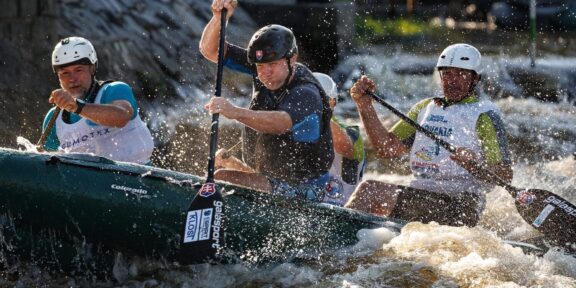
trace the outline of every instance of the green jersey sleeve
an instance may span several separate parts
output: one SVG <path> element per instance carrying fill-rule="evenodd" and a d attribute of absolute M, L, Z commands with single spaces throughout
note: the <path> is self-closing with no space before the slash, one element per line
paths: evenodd
<path fill-rule="evenodd" d="M 476 131 L 480 141 L 487 165 L 496 165 L 502 163 L 509 164 L 511 163 L 507 145 L 506 135 L 503 123 L 499 115 L 492 111 L 481 114 L 476 123 Z"/>
<path fill-rule="evenodd" d="M 331 119 L 342 128 L 344 129 L 349 137 L 353 144 L 354 156 L 354 160 L 360 161 L 364 160 L 365 156 L 365 147 L 361 136 L 359 127 L 354 125 L 346 125 L 339 119 L 334 115 L 333 115 Z"/>
<path fill-rule="evenodd" d="M 413 126 L 403 120 L 399 120 L 390 130 L 391 134 L 392 133 L 408 147 L 410 147 L 414 141 L 415 135 L 417 131 Z M 419 114 L 421 110 L 429 104 L 432 98 L 427 98 L 415 104 L 410 110 L 407 114 L 409 118 L 416 122 Z"/>

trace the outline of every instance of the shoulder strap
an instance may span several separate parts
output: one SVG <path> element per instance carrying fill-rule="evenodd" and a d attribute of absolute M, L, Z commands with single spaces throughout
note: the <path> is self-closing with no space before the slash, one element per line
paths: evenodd
<path fill-rule="evenodd" d="M 95 85 L 94 89 L 91 89 L 91 90 L 85 99 L 86 102 L 89 103 L 94 103 L 98 93 L 103 86 L 110 83 L 114 82 L 114 80 L 106 80 L 104 81 L 95 81 Z"/>

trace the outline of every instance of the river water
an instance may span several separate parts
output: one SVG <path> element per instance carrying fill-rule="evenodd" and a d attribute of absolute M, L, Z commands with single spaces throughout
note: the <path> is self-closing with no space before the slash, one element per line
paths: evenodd
<path fill-rule="evenodd" d="M 503 188 L 497 187 L 487 197 L 487 207 L 479 225 L 473 228 L 440 226 L 436 224 L 408 223 L 399 234 L 383 229 L 358 231 L 358 244 L 321 256 L 311 255 L 310 259 L 288 259 L 283 262 L 258 266 L 246 264 L 180 266 L 163 261 L 147 259 L 126 259 L 119 254 L 108 279 L 100 279 L 90 276 L 62 276 L 50 275 L 41 267 L 26 263 L 4 270 L 0 286 L 5 287 L 197 287 L 576 287 L 576 258 L 554 248 L 539 256 L 525 252 L 506 243 L 505 240 L 520 241 L 540 236 L 516 212 L 513 200 Z M 576 161 L 572 155 L 576 150 L 576 107 L 574 103 L 575 72 L 565 72 L 576 67 L 576 58 L 551 57 L 542 59 L 532 73 L 551 80 L 542 83 L 556 92 L 557 102 L 542 102 L 525 93 L 530 90 L 514 80 L 513 70 L 527 69 L 527 58 L 504 59 L 498 56 L 485 57 L 484 87 L 480 97 L 494 96 L 494 100 L 502 111 L 509 137 L 514 164 L 514 187 L 546 189 L 576 204 Z M 380 94 L 401 111 L 408 111 L 409 107 L 423 97 L 438 95 L 438 81 L 428 72 L 434 64 L 434 57 L 414 56 L 402 53 L 376 54 L 344 60 L 334 71 L 345 89 L 359 73 L 366 73 L 377 81 Z M 401 167 L 390 170 L 388 165 L 372 159 L 365 178 L 401 184 L 407 184 L 412 178 Z M 335 112 L 350 123 L 359 123 L 350 99 L 343 99 Z M 389 127 L 397 120 L 390 112 L 378 107 L 383 122 Z M 208 96 L 199 94 L 193 99 L 199 103 Z M 405 67 L 423 67 L 418 71 L 406 72 Z M 195 113 L 206 118 L 200 108 Z"/>

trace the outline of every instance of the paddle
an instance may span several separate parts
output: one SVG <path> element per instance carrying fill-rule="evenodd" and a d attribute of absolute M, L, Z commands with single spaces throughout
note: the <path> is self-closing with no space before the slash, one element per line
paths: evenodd
<path fill-rule="evenodd" d="M 221 157 L 223 158 L 221 159 L 227 159 L 231 157 L 232 156 L 231 152 L 235 150 L 237 148 L 241 146 L 242 142 L 242 140 L 241 140 L 235 144 L 224 152 Z"/>
<path fill-rule="evenodd" d="M 210 138 L 210 149 L 208 161 L 208 173 L 206 181 L 202 186 L 190 204 L 186 216 L 183 229 L 184 231 L 182 239 L 180 260 L 183 264 L 200 263 L 208 262 L 218 257 L 224 246 L 224 232 L 225 228 L 224 223 L 225 212 L 222 194 L 217 188 L 214 182 L 215 156 L 217 145 L 219 114 L 212 114 L 212 120 Z M 222 77 L 224 62 L 224 53 L 226 16 L 227 12 L 224 8 L 221 13 L 219 48 L 217 64 L 216 91 L 214 96 L 221 96 Z"/>
<path fill-rule="evenodd" d="M 545 235 L 546 239 L 554 242 L 562 246 L 568 242 L 576 243 L 576 207 L 565 199 L 549 191 L 538 189 L 523 189 L 517 188 L 509 184 L 500 177 L 482 166 L 478 163 L 473 162 L 471 163 L 478 172 L 473 174 L 481 179 L 490 183 L 504 187 L 515 199 L 515 205 L 519 213 L 526 222 Z M 433 133 L 427 130 L 417 123 L 393 107 L 380 97 L 371 92 L 367 92 L 368 95 L 391 111 L 400 118 L 453 154 L 456 154 L 456 148 Z"/>
<path fill-rule="evenodd" d="M 54 111 L 48 123 L 36 145 L 38 153 L 39 152 L 43 152 L 45 151 L 44 147 L 48 137 L 51 132 L 52 129 L 61 110 L 61 108 L 57 106 Z"/>

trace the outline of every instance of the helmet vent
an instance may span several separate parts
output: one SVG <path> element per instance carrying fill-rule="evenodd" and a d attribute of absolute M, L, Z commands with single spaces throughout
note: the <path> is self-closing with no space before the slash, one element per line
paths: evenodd
<path fill-rule="evenodd" d="M 447 57 L 444 55 L 441 56 L 442 60 L 443 59 Z"/>
<path fill-rule="evenodd" d="M 471 59 L 467 57 L 466 57 L 461 57 L 460 60 L 466 61 Z"/>

